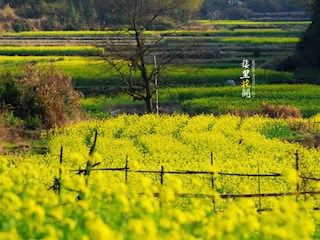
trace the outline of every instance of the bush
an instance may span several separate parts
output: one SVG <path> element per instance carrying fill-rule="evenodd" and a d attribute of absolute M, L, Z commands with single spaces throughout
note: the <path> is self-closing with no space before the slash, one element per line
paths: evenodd
<path fill-rule="evenodd" d="M 73 90 L 72 82 L 70 77 L 66 76 L 52 64 L 48 65 L 43 65 L 27 64 L 25 68 L 20 76 L 9 74 L 4 75 L 2 81 L 0 81 L 0 89 L 1 109 L 10 109 L 14 114 L 16 116 L 24 120 L 25 124 L 25 127 L 33 129 L 44 127 L 49 128 L 56 125 L 61 126 L 71 121 L 78 120 L 81 116 L 81 105 L 80 101 L 81 97 L 80 93 Z"/>
<path fill-rule="evenodd" d="M 28 102 L 32 102 L 35 109 L 35 114 L 42 117 L 43 122 L 47 127 L 51 127 L 55 125 L 61 126 L 73 120 L 80 118 L 81 114 L 81 105 L 80 101 L 81 95 L 79 92 L 73 90 L 72 82 L 70 77 L 66 76 L 52 64 L 48 65 L 38 65 L 28 64 L 25 68 L 24 73 L 21 79 L 20 84 L 24 90 L 23 97 Z"/>
<path fill-rule="evenodd" d="M 30 31 L 31 29 L 31 28 L 28 23 L 28 22 L 22 20 L 18 20 L 16 21 L 12 24 L 12 28 L 15 32 Z"/>
<path fill-rule="evenodd" d="M 0 87 L 0 107 L 2 110 L 11 107 L 18 108 L 21 103 L 21 93 L 14 76 L 10 73 L 5 73 L 1 76 Z"/>
<path fill-rule="evenodd" d="M 19 19 L 19 18 L 16 14 L 14 9 L 9 6 L 11 5 L 7 4 L 4 8 L 0 9 L 0 21 L 13 21 Z"/>
<path fill-rule="evenodd" d="M 277 64 L 277 66 L 275 66 L 275 70 L 278 71 L 293 71 L 297 69 L 300 65 L 300 63 L 298 59 L 294 56 L 288 56 Z"/>

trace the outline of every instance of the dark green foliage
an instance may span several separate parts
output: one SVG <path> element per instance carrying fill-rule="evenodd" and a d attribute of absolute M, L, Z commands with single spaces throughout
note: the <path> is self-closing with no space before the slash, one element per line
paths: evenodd
<path fill-rule="evenodd" d="M 239 1 L 215 0 L 216 1 L 209 0 L 205 0 L 202 8 L 200 12 L 201 14 L 201 18 L 208 19 L 247 19 L 253 17 L 263 17 L 263 14 L 268 14 L 267 17 L 274 17 L 278 15 L 278 18 L 281 18 L 284 13 L 300 12 L 304 10 L 299 6 L 296 5 L 294 1 L 290 0 L 285 0 L 281 1 L 277 0 L 243 0 Z M 288 14 L 284 16 L 291 16 Z"/>
<path fill-rule="evenodd" d="M 293 131 L 289 125 L 285 123 L 282 123 L 270 122 L 266 124 L 265 125 L 260 131 L 260 133 L 264 135 L 268 138 L 272 139 L 274 138 L 278 138 L 283 139 L 293 136 Z"/>
<path fill-rule="evenodd" d="M 299 61 L 296 56 L 288 56 L 275 66 L 275 70 L 278 71 L 288 71 L 290 72 L 296 70 L 300 65 Z"/>
<path fill-rule="evenodd" d="M 318 69 L 320 69 L 320 50 L 319 52 L 320 46 L 320 0 L 314 0 L 313 3 L 312 9 L 313 13 L 312 22 L 309 26 L 305 33 L 303 34 L 302 38 L 297 47 L 298 54 L 299 60 L 300 60 L 303 67 L 305 67 L 317 70 Z"/>
<path fill-rule="evenodd" d="M 123 8 L 119 5 L 129 6 L 129 8 L 138 4 L 145 6 L 149 5 L 154 10 L 162 4 L 145 0 L 140 2 L 127 0 L 121 2 L 110 0 L 106 1 L 102 0 L 44 0 L 37 1 L 33 0 L 28 0 L 20 1 L 17 0 L 13 1 L 0 1 L 0 8 L 3 8 L 9 5 L 18 18 L 12 20 L 9 28 L 6 21 L 2 20 L 5 30 L 10 31 L 13 29 L 18 32 L 28 30 L 32 28 L 35 29 L 41 28 L 41 30 L 75 30 L 86 29 L 98 30 L 107 28 L 111 28 L 123 26 L 130 12 L 125 13 L 121 12 Z M 196 1 L 188 0 L 174 1 L 172 8 L 166 10 L 166 15 L 170 22 L 179 21 L 186 21 L 196 16 L 199 9 L 198 5 L 201 5 L 201 0 Z M 37 21 L 27 21 L 27 19 L 37 19 Z M 167 24 L 163 24 L 160 29 L 162 29 Z M 159 15 L 163 15 L 162 11 Z M 120 7 L 114 7 L 117 5 Z M 145 12 L 142 16 L 146 14 Z"/>
<path fill-rule="evenodd" d="M 7 4 L 12 8 L 20 19 L 14 21 L 14 31 L 23 31 L 40 27 L 44 30 L 60 30 L 97 29 L 113 28 L 123 26 L 127 16 L 122 13 L 120 8 L 115 7 L 115 2 L 118 6 L 120 1 L 108 0 L 38 0 L 14 0 L 0 1 L 0 8 L 4 8 Z M 150 29 L 164 29 L 172 26 L 175 21 L 180 21 L 185 22 L 190 19 L 199 17 L 203 19 L 247 19 L 253 17 L 259 17 L 259 14 L 263 14 L 267 13 L 273 15 L 265 15 L 268 17 L 272 17 L 277 14 L 281 17 L 281 13 L 288 12 L 286 13 L 304 11 L 290 0 L 278 1 L 280 0 L 244 0 L 240 1 L 214 0 L 204 0 L 201 9 L 197 8 L 198 1 L 183 0 L 185 1 L 176 0 L 172 8 L 166 11 L 167 18 L 163 23 L 158 26 L 151 26 Z M 150 1 L 140 2 L 127 0 L 120 3 L 125 5 L 136 4 L 148 5 Z M 25 20 L 27 19 L 41 19 L 39 26 Z M 294 18 L 289 13 L 289 17 Z"/>
<path fill-rule="evenodd" d="M 41 109 L 38 105 L 34 94 L 31 94 L 29 89 L 21 87 L 19 79 L 20 77 L 11 73 L 7 73 L 1 76 L 0 86 L 1 112 L 9 111 L 16 117 L 26 120 L 26 126 L 32 126 L 29 123 L 33 122 L 33 120 L 37 115 L 41 113 Z"/>
<path fill-rule="evenodd" d="M 1 107 L 9 106 L 18 107 L 21 103 L 21 94 L 20 90 L 17 85 L 16 80 L 14 80 L 14 77 L 10 74 L 6 73 L 1 76 L 0 87 L 0 91 Z"/>
<path fill-rule="evenodd" d="M 241 7 L 230 7 L 224 11 L 224 17 L 228 19 L 240 20 L 243 19 L 248 19 L 252 16 L 253 12 L 249 9 Z"/>
<path fill-rule="evenodd" d="M 15 32 L 28 31 L 30 30 L 30 27 L 27 22 L 23 20 L 18 20 L 20 21 L 15 21 L 12 26 L 12 27 Z"/>

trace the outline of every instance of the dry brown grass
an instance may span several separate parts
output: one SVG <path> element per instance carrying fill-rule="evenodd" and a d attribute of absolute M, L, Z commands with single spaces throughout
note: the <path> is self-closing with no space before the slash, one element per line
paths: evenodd
<path fill-rule="evenodd" d="M 209 25 L 197 24 L 190 24 L 192 25 L 187 25 L 182 27 L 183 30 L 190 30 L 192 31 L 201 30 L 199 31 L 204 30 L 213 30 L 215 29 L 213 25 Z"/>
<path fill-rule="evenodd" d="M 5 125 L 3 121 L 0 121 L 0 142 L 5 141 L 7 141 L 9 138 L 9 134 L 7 128 L 6 129 Z"/>
<path fill-rule="evenodd" d="M 257 115 L 260 115 L 259 112 L 255 111 L 245 110 L 232 110 L 231 109 L 230 114 L 237 116 L 239 116 L 243 118 Z"/>
<path fill-rule="evenodd" d="M 80 101 L 82 95 L 73 89 L 71 78 L 63 74 L 57 67 L 52 64 L 46 66 L 29 64 L 25 68 L 24 74 L 20 82 L 20 83 L 26 90 L 25 97 L 31 96 L 35 96 L 37 104 L 41 108 L 41 112 L 45 125 L 49 128 L 56 126 L 62 126 L 68 123 L 81 119 L 82 113 L 82 109 Z"/>
<path fill-rule="evenodd" d="M 22 141 L 23 137 L 23 129 L 22 129 L 19 127 L 12 126 L 8 126 L 1 121 L 0 122 L 0 142 L 21 143 L 20 142 Z"/>
<path fill-rule="evenodd" d="M 262 104 L 263 112 L 263 113 L 267 115 L 272 118 L 302 118 L 302 115 L 299 109 L 290 106 L 282 105 L 276 105 L 265 103 Z"/>
<path fill-rule="evenodd" d="M 0 9 L 0 20 L 3 21 L 13 21 L 19 19 L 19 16 L 17 16 L 14 9 L 9 6 L 11 5 L 7 4 L 4 8 Z"/>

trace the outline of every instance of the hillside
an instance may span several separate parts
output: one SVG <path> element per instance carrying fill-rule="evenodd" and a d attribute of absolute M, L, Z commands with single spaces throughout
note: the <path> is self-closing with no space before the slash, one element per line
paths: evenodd
<path fill-rule="evenodd" d="M 50 1 L 46 0 L 35 1 L 29 0 L 4 1 L 0 1 L 0 31 L 14 31 L 16 32 L 34 30 L 97 30 L 115 28 L 126 28 L 123 15 L 119 13 L 118 3 L 112 1 L 90 0 L 54 0 Z M 222 0 L 212 1 L 207 0 L 201 1 L 195 1 L 185 0 L 183 4 L 176 2 L 171 9 L 167 10 L 166 17 L 158 20 L 151 28 L 157 28 L 166 29 L 171 28 L 176 24 L 186 23 L 197 18 L 204 19 L 245 19 L 257 21 L 281 21 L 304 20 L 309 20 L 310 16 L 305 9 L 289 0 L 282 1 L 270 0 L 266 1 L 262 0 L 253 0 L 231 1 Z M 180 13 L 182 7 L 182 13 L 177 14 L 177 8 Z"/>

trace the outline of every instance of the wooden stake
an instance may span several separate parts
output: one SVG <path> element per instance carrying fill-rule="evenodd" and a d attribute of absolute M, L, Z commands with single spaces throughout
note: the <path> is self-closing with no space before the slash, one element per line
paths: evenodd
<path fill-rule="evenodd" d="M 128 169 L 129 171 L 128 164 L 128 155 L 126 155 L 126 159 L 125 172 L 125 182 L 127 185 L 128 181 Z"/>
<path fill-rule="evenodd" d="M 214 174 L 212 171 L 211 176 L 211 184 L 213 191 L 214 189 Z M 210 157 L 211 161 L 211 165 L 213 168 L 214 162 L 213 154 L 211 151 L 211 159 Z M 212 201 L 213 205 L 213 209 L 215 212 L 216 207 L 215 205 L 215 201 L 213 197 Z"/>
<path fill-rule="evenodd" d="M 214 173 L 211 173 L 211 181 L 212 189 L 214 189 Z M 211 151 L 211 165 L 213 168 L 214 163 L 213 154 Z"/>
<path fill-rule="evenodd" d="M 62 171 L 63 155 L 63 146 L 61 146 L 60 151 L 60 155 L 59 164 L 60 162 L 59 168 L 59 172 L 58 187 L 58 193 L 60 196 L 61 192 L 61 185 L 62 175 Z"/>
<path fill-rule="evenodd" d="M 298 149 L 295 154 L 296 158 L 296 170 L 298 174 L 299 172 L 299 154 Z M 297 192 L 301 190 L 300 189 L 299 182 L 297 182 L 296 186 L 296 190 Z"/>
<path fill-rule="evenodd" d="M 162 165 L 161 167 L 160 180 L 162 186 L 164 182 L 164 168 Z"/>
<path fill-rule="evenodd" d="M 260 178 L 259 174 L 260 176 L 260 162 L 258 162 L 258 192 L 260 195 L 261 191 Z M 261 198 L 259 195 L 259 209 L 261 209 Z"/>

